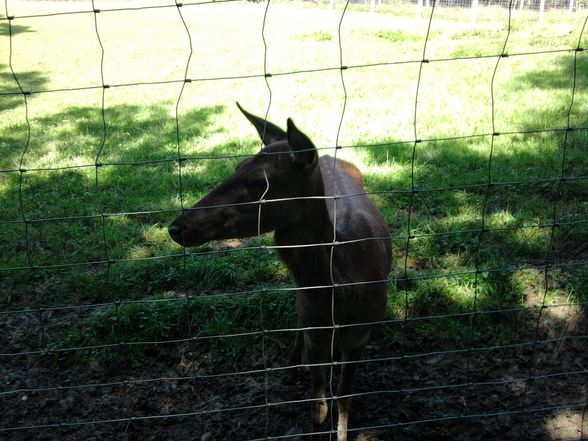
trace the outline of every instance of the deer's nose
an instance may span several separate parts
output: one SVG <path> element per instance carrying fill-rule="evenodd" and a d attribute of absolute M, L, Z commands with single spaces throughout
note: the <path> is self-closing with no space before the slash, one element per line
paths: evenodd
<path fill-rule="evenodd" d="M 176 238 L 180 236 L 182 231 L 181 227 L 176 224 L 172 223 L 168 228 L 168 232 L 172 238 Z"/>

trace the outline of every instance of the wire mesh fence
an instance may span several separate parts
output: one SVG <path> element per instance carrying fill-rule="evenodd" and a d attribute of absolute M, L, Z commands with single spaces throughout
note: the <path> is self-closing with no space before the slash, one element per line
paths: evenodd
<path fill-rule="evenodd" d="M 274 122 L 292 115 L 310 134 L 321 152 L 356 162 L 365 173 L 366 193 L 381 208 L 391 237 L 370 237 L 359 241 L 391 240 L 394 255 L 386 319 L 375 323 L 329 323 L 327 332 L 373 326 L 374 334 L 359 365 L 350 420 L 349 438 L 385 439 L 412 436 L 459 439 L 583 439 L 586 435 L 586 350 L 587 226 L 586 15 L 579 1 L 568 11 L 551 11 L 539 25 L 535 16 L 520 15 L 520 1 L 480 10 L 473 24 L 468 5 L 425 3 L 418 20 L 411 9 L 400 15 L 354 11 L 352 2 L 329 9 L 269 3 L 212 2 L 25 2 L 5 0 L 0 25 L 2 48 L 0 214 L 2 309 L 0 313 L 3 420 L 0 432 L 7 439 L 103 438 L 116 439 L 302 439 L 310 437 L 308 360 L 288 357 L 299 328 L 294 313 L 294 287 L 277 256 L 281 248 L 259 232 L 251 240 L 231 240 L 193 249 L 173 245 L 166 226 L 260 149 L 228 102 L 252 102 Z M 325 436 L 336 436 L 336 369 L 351 362 L 338 359 L 330 348 L 328 402 L 334 415 L 319 431 Z M 331 277 L 329 283 L 307 287 L 308 292 L 380 284 L 385 280 L 339 283 Z M 333 250 L 350 244 L 335 230 L 333 241 L 294 246 Z M 342 205 L 358 194 L 342 194 L 324 199 Z M 262 214 L 264 205 L 285 200 L 254 201 Z M 545 3 L 547 11 L 571 4 Z"/>
<path fill-rule="evenodd" d="M 525 11 L 539 13 L 541 18 L 545 10 L 555 10 L 573 12 L 578 12 L 586 9 L 586 3 L 581 0 L 577 1 L 573 0 L 567 1 L 550 1 L 546 0 L 528 1 L 521 1 L 513 2 L 512 8 L 521 14 Z M 406 13 L 407 9 L 414 8 L 419 17 L 422 13 L 421 8 L 425 6 L 428 8 L 431 7 L 431 2 L 426 0 L 417 0 L 411 1 L 393 0 L 389 1 L 381 0 L 353 0 L 349 4 L 361 6 L 368 8 L 373 12 L 377 9 L 383 9 L 389 12 Z M 436 8 L 451 8 L 469 9 L 476 15 L 481 11 L 494 8 L 511 9 L 510 2 L 502 0 L 492 1 L 466 0 L 448 0 L 446 1 L 439 1 L 435 3 Z M 318 2 L 310 0 L 311 3 L 322 3 L 327 4 L 331 7 L 335 7 L 335 1 L 328 1 Z"/>
<path fill-rule="evenodd" d="M 547 9 L 573 10 L 585 8 L 585 4 L 581 2 L 559 1 L 545 1 L 542 6 Z M 475 6 L 475 2 L 471 0 L 448 0 L 436 2 L 435 6 L 438 8 L 448 7 L 449 8 L 470 8 Z M 518 1 L 513 3 L 513 8 L 520 10 L 528 9 L 538 11 L 541 7 L 541 0 L 524 2 Z M 508 1 L 500 0 L 495 1 L 484 1 L 478 2 L 478 6 L 485 6 L 490 7 L 494 6 L 509 9 L 510 6 Z M 385 1 L 377 2 L 376 6 L 380 6 L 384 5 L 401 7 L 405 5 L 411 5 L 416 6 L 419 2 L 415 0 L 410 2 L 396 1 Z M 353 0 L 350 4 L 360 4 L 370 6 L 371 4 L 369 0 Z M 430 7 L 432 5 L 425 0 L 423 3 Z"/>

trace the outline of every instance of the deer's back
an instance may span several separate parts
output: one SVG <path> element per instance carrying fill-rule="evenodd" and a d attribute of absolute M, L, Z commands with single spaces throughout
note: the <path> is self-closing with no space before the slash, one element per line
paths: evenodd
<path fill-rule="evenodd" d="M 391 254 L 389 231 L 379 210 L 365 193 L 362 174 L 354 165 L 348 162 L 328 156 L 320 157 L 319 165 L 325 189 L 325 196 L 339 196 L 335 201 L 327 198 L 327 208 L 331 222 L 336 223 L 337 241 L 346 242 L 367 239 L 356 243 L 344 245 L 341 250 L 346 254 L 353 253 L 358 255 L 355 260 L 361 258 L 370 261 L 363 263 L 357 262 L 364 272 L 370 272 L 377 276 L 386 277 L 390 270 Z"/>

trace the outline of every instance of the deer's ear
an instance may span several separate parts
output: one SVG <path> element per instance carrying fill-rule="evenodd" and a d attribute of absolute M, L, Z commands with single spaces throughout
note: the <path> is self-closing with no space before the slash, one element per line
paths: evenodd
<path fill-rule="evenodd" d="M 287 134 L 280 128 L 268 121 L 252 114 L 247 111 L 237 102 L 237 105 L 239 109 L 244 115 L 255 127 L 264 145 L 267 146 L 277 141 L 282 141 L 287 139 Z"/>
<path fill-rule="evenodd" d="M 318 156 L 316 148 L 310 139 L 295 126 L 292 120 L 288 117 L 287 124 L 287 140 L 294 157 L 295 161 L 303 165 L 308 166 L 314 165 L 318 159 Z"/>

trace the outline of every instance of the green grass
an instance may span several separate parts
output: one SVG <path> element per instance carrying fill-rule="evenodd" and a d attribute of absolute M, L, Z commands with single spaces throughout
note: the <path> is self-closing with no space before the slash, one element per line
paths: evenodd
<path fill-rule="evenodd" d="M 340 11 L 272 4 L 268 10 L 265 32 L 271 101 L 269 118 L 282 126 L 290 115 L 326 154 L 337 143 L 345 147 L 337 155 L 355 162 L 365 174 L 366 186 L 390 227 L 395 258 L 389 298 L 389 318 L 418 317 L 531 306 L 530 292 L 553 303 L 587 300 L 588 271 L 580 265 L 552 269 L 547 289 L 539 270 L 523 268 L 542 265 L 551 245 L 551 260 L 565 264 L 585 259 L 588 242 L 588 185 L 584 179 L 567 179 L 560 190 L 557 179 L 563 169 L 566 178 L 587 176 L 586 130 L 569 131 L 563 160 L 564 132 L 545 130 L 566 128 L 574 70 L 573 53 L 561 50 L 576 48 L 585 16 L 550 11 L 542 27 L 531 13 L 513 14 L 508 42 L 491 85 L 492 78 L 507 35 L 508 12 L 499 8 L 482 9 L 477 25 L 470 25 L 468 11 L 446 8 L 436 9 L 420 77 L 416 127 L 419 143 L 413 151 L 416 88 L 428 20 L 414 21 L 412 8 L 394 8 L 375 15 L 349 9 L 342 24 L 339 50 Z M 260 148 L 254 131 L 232 103 L 237 100 L 256 114 L 264 114 L 270 97 L 264 77 L 255 78 L 196 81 L 186 84 L 176 113 L 181 83 L 108 88 L 105 92 L 105 133 L 101 113 L 102 88 L 34 94 L 27 98 L 30 139 L 22 95 L 0 95 L 0 205 L 0 305 L 9 309 L 197 296 L 213 293 L 244 292 L 291 283 L 274 252 L 259 252 L 257 239 L 240 243 L 209 244 L 196 251 L 204 253 L 183 259 L 183 250 L 169 239 L 165 228 L 180 211 L 181 203 L 190 206 L 231 173 L 241 158 Z M 69 329 L 35 339 L 41 347 L 85 346 L 124 341 L 159 341 L 197 335 L 215 335 L 259 328 L 258 297 L 241 296 L 232 303 L 214 300 L 122 304 L 114 326 L 115 306 L 81 318 Z M 23 89 L 36 91 L 101 86 L 101 52 L 91 14 L 13 20 L 12 63 Z M 188 37 L 175 8 L 100 14 L 97 24 L 104 49 L 104 81 L 109 85 L 182 79 L 189 54 Z M 246 3 L 182 8 L 194 45 L 187 77 L 195 79 L 257 75 L 265 72 L 261 30 L 266 6 Z M 376 335 L 386 342 L 429 345 L 509 342 L 520 338 L 528 314 L 479 315 L 473 325 L 468 319 L 423 320 L 390 326 Z M 577 53 L 576 88 L 569 124 L 577 128 L 588 127 L 588 59 L 585 51 Z M 264 329 L 292 327 L 291 294 L 271 294 Z M 0 23 L 0 92 L 19 91 L 7 64 L 9 43 L 6 20 Z M 15 16 L 80 9 L 78 2 L 18 3 Z M 339 69 L 291 75 L 274 74 L 339 67 L 341 54 L 348 69 L 343 72 L 347 102 L 339 133 L 344 94 Z M 224 354 L 241 355 L 247 344 L 222 349 Z M 552 242 L 550 224 L 554 211 L 558 225 Z M 192 158 L 182 163 L 181 182 L 177 162 L 178 154 Z M 470 273 L 478 268 L 478 274 L 444 278 L 444 274 Z M 484 222 L 489 231 L 479 235 L 485 203 Z M 406 244 L 409 212 L 411 240 Z M 419 193 L 409 196 L 413 181 Z M 222 311 L 222 317 L 211 316 L 210 310 Z M 504 135 L 469 137 L 496 132 Z M 486 193 L 489 177 L 495 185 Z M 549 50 L 546 54 L 516 55 Z M 164 37 L 153 29 L 167 29 Z"/>
<path fill-rule="evenodd" d="M 246 295 L 236 293 L 230 296 L 185 298 L 170 297 L 163 294 L 145 303 L 122 304 L 108 307 L 83 320 L 75 320 L 53 345 L 54 349 L 109 345 L 89 350 L 55 354 L 54 361 L 58 363 L 89 364 L 105 362 L 119 364 L 131 362 L 137 364 L 142 363 L 147 356 L 163 348 L 173 350 L 170 344 L 161 344 L 159 348 L 143 342 L 173 341 L 178 340 L 182 351 L 196 353 L 201 362 L 204 358 L 208 364 L 241 359 L 252 354 L 252 347 L 261 352 L 262 343 L 268 351 L 286 350 L 284 342 L 292 339 L 292 332 L 285 333 L 287 337 L 263 334 L 264 329 L 295 328 L 294 298 L 273 291 Z M 263 317 L 264 328 L 259 327 Z"/>
<path fill-rule="evenodd" d="M 422 35 L 414 33 L 408 33 L 404 31 L 396 30 L 382 30 L 376 32 L 375 35 L 380 38 L 394 43 L 410 41 L 415 42 L 419 42 L 423 40 Z"/>
<path fill-rule="evenodd" d="M 316 32 L 309 33 L 305 33 L 300 35 L 300 38 L 304 40 L 307 39 L 318 41 L 329 41 L 333 40 L 333 34 L 329 32 L 321 31 L 314 31 Z"/>

